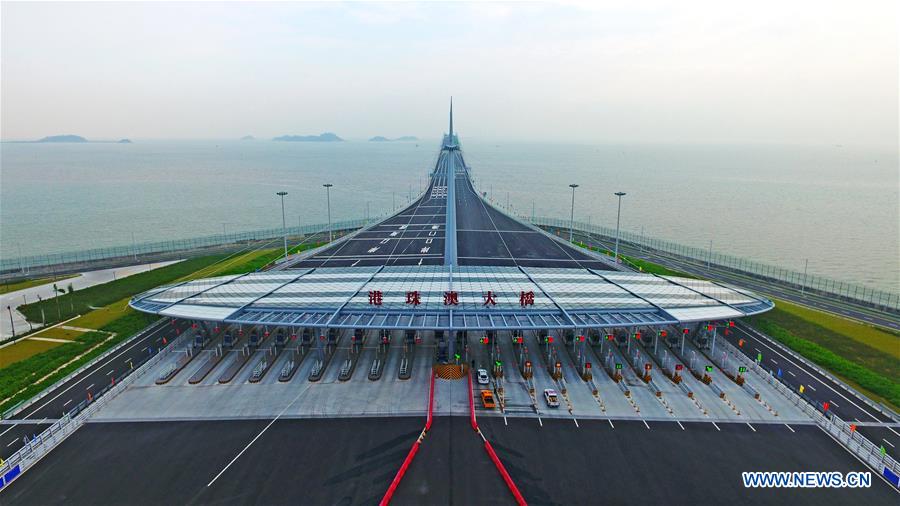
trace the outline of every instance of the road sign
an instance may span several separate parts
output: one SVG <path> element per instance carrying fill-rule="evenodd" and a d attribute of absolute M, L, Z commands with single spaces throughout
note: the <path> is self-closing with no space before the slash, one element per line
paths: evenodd
<path fill-rule="evenodd" d="M 620 363 L 616 363 L 615 365 L 615 369 L 617 370 L 621 370 L 622 368 L 622 364 Z"/>
<path fill-rule="evenodd" d="M 676 364 L 675 366 L 675 370 L 677 371 L 681 371 L 683 369 L 683 365 L 681 364 Z"/>
<path fill-rule="evenodd" d="M 738 368 L 738 372 L 741 373 L 745 373 L 747 369 L 743 366 L 741 366 Z"/>
<path fill-rule="evenodd" d="M 645 370 L 649 371 L 650 370 L 652 369 L 652 365 L 650 363 L 646 363 L 645 366 Z"/>
<path fill-rule="evenodd" d="M 757 362 L 761 362 L 762 360 L 762 354 L 760 351 L 757 356 Z M 780 372 L 780 369 L 779 370 Z M 779 375 L 780 377 L 780 374 Z"/>
<path fill-rule="evenodd" d="M 709 365 L 708 364 L 705 368 L 706 372 L 712 372 L 713 370 L 713 366 Z"/>

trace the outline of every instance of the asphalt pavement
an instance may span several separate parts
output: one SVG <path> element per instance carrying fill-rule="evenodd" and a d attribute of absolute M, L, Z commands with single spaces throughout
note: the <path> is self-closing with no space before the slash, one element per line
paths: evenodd
<path fill-rule="evenodd" d="M 26 436 L 29 440 L 40 431 L 35 427 L 35 423 L 49 424 L 61 417 L 80 403 L 112 382 L 111 378 L 120 377 L 131 369 L 132 364 L 137 364 L 163 347 L 163 337 L 169 344 L 177 337 L 176 328 L 183 331 L 186 327 L 185 322 L 178 322 L 178 328 L 167 321 L 157 328 L 125 345 L 114 353 L 56 387 L 35 403 L 16 414 L 0 426 L 0 458 L 6 459 L 24 445 Z"/>

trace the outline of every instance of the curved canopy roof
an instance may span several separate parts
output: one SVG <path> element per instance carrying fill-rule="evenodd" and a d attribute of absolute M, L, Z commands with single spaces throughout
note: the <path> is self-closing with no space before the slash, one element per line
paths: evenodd
<path fill-rule="evenodd" d="M 709 281 L 639 273 L 573 268 L 541 268 L 493 266 L 428 266 L 424 265 L 296 269 L 209 278 L 159 287 L 134 297 L 129 304 L 140 311 L 178 318 L 231 323 L 307 327 L 461 330 L 563 328 L 591 328 L 675 324 L 737 318 L 771 310 L 773 303 L 748 291 Z M 457 304 L 445 303 L 445 295 L 455 293 Z"/>

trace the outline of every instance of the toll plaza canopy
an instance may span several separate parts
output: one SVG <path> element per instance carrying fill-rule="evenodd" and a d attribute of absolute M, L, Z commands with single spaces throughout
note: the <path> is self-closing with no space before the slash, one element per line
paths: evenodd
<path fill-rule="evenodd" d="M 175 318 L 270 326 L 436 330 L 505 330 L 555 328 L 578 329 L 680 324 L 737 318 L 768 311 L 773 303 L 751 292 L 712 281 L 649 274 L 579 268 L 421 265 L 415 266 L 325 267 L 264 272 L 210 278 L 159 287 L 134 297 L 129 305 L 137 310 Z"/>

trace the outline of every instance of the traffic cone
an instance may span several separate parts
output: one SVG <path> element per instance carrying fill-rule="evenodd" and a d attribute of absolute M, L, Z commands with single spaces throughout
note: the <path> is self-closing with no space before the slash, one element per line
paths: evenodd
<path fill-rule="evenodd" d="M 163 337 L 162 341 L 163 345 L 166 345 L 167 343 L 167 338 L 165 337 Z"/>

